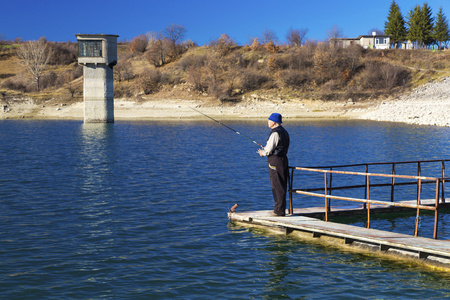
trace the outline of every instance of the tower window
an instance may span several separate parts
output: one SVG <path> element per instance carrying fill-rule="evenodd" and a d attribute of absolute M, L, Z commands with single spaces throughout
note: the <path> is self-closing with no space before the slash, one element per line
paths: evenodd
<path fill-rule="evenodd" d="M 94 40 L 96 41 L 88 40 L 79 40 L 78 45 L 78 50 L 79 57 L 102 57 L 102 41 Z"/>

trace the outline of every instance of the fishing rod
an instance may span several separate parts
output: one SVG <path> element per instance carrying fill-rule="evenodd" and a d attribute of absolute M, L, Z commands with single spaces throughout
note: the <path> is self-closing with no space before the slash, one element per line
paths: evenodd
<path fill-rule="evenodd" d="M 192 107 L 188 106 L 188 107 L 197 112 L 217 123 L 225 127 L 239 135 L 246 138 L 251 141 L 257 145 L 261 147 L 265 147 L 264 146 L 245 135 L 228 126 L 213 118 L 198 110 Z"/>

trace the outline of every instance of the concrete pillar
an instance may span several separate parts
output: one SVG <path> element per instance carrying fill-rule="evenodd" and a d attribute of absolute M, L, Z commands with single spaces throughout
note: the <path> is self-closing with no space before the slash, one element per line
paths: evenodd
<path fill-rule="evenodd" d="M 83 86 L 84 110 L 84 123 L 114 123 L 114 96 L 113 73 L 113 68 L 117 63 L 117 35 L 91 34 L 77 34 L 79 52 L 78 63 L 83 66 L 84 83 Z"/>

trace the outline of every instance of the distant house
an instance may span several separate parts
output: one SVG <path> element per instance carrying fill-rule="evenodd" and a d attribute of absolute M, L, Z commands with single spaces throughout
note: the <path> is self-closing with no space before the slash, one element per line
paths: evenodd
<path fill-rule="evenodd" d="M 411 41 L 407 40 L 409 41 L 403 41 L 397 42 L 397 49 L 414 49 L 414 45 Z"/>
<path fill-rule="evenodd" d="M 374 31 L 372 35 L 361 35 L 357 38 L 330 38 L 330 42 L 333 46 L 346 48 L 352 45 L 357 45 L 361 46 L 365 48 L 376 49 L 390 49 L 390 35 L 377 35 Z"/>

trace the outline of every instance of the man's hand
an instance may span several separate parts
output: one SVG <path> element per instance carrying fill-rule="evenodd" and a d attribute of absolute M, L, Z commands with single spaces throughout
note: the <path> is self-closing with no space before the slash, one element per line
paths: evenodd
<path fill-rule="evenodd" d="M 258 151 L 257 151 L 262 158 L 264 155 L 264 153 L 262 149 L 258 149 Z"/>

